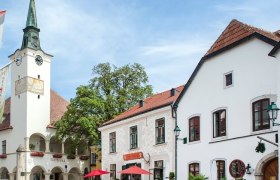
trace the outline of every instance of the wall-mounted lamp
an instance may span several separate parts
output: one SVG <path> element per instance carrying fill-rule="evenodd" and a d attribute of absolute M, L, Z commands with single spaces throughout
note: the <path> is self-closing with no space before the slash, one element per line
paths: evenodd
<path fill-rule="evenodd" d="M 177 125 L 174 130 L 175 135 L 176 139 L 177 141 L 180 134 L 180 130 L 181 131 L 178 125 Z"/>
<path fill-rule="evenodd" d="M 252 174 L 253 170 L 249 163 L 248 163 L 246 167 L 246 174 L 248 174 L 248 175 Z"/>
<path fill-rule="evenodd" d="M 67 165 L 65 165 L 65 171 L 67 174 Z"/>
<path fill-rule="evenodd" d="M 275 123 L 275 119 L 276 120 L 278 115 L 278 111 L 280 110 L 274 102 L 270 102 L 272 103 L 268 106 L 267 111 L 269 115 L 270 120 L 272 121 L 272 125 L 274 126 L 278 126 L 280 125 L 279 123 Z"/>

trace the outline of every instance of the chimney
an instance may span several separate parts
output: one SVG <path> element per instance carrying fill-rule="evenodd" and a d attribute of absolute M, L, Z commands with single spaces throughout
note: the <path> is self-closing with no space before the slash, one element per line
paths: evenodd
<path fill-rule="evenodd" d="M 143 107 L 144 106 L 144 102 L 145 101 L 141 100 L 139 102 L 139 107 Z"/>
<path fill-rule="evenodd" d="M 173 87 L 170 91 L 170 96 L 175 96 L 176 92 L 176 89 L 174 88 Z"/>
<path fill-rule="evenodd" d="M 278 30 L 274 32 L 275 35 L 279 37 L 280 37 L 280 30 Z"/>

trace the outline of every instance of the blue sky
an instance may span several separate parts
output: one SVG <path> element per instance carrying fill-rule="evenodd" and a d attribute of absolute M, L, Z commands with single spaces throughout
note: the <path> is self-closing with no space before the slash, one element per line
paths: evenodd
<path fill-rule="evenodd" d="M 36 2 L 38 25 L 41 30 L 40 34 L 41 46 L 44 51 L 53 55 L 51 81 L 51 87 L 57 92 L 68 100 L 74 97 L 76 86 L 87 84 L 92 75 L 91 67 L 103 62 L 109 62 L 118 66 L 136 62 L 144 66 L 155 92 L 160 92 L 186 83 L 197 63 L 232 19 L 236 19 L 245 23 L 270 31 L 280 30 L 280 0 L 237 0 L 233 1 L 228 0 L 143 0 L 37 0 Z M 3 44 L 0 50 L 0 65 L 6 64 L 10 61 L 6 58 L 21 46 L 23 32 L 21 31 L 25 26 L 29 0 L 14 0 L 10 1 L 1 1 L 0 9 L 7 10 L 4 27 Z"/>

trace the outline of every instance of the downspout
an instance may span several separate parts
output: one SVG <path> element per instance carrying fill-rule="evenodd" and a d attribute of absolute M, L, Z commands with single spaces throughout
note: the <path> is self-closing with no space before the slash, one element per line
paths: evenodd
<path fill-rule="evenodd" d="M 175 140 L 175 180 L 177 180 L 177 140 L 178 140 L 176 136 L 174 136 Z M 177 107 L 178 107 L 176 104 L 172 106 L 172 116 L 175 120 L 175 127 L 177 127 Z"/>

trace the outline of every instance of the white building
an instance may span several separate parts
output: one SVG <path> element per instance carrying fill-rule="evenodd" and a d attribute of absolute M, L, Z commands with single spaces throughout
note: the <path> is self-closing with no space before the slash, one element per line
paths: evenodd
<path fill-rule="evenodd" d="M 84 155 L 88 152 L 83 149 L 78 149 L 77 152 L 68 152 L 69 140 L 62 142 L 57 142 L 54 137 L 55 131 L 52 125 L 55 121 L 59 120 L 66 110 L 67 101 L 50 89 L 50 72 L 52 56 L 46 53 L 42 50 L 40 44 L 39 31 L 37 24 L 34 0 L 30 0 L 30 3 L 26 25 L 24 32 L 22 47 L 9 56 L 11 63 L 10 72 L 11 70 L 11 98 L 7 99 L 5 109 L 4 120 L 0 126 L 0 141 L 2 148 L 0 155 L 0 179 L 34 180 L 45 179 L 65 180 L 70 179 L 74 180 L 81 179 L 83 173 L 86 173 L 89 163 L 86 156 L 77 156 Z M 77 154 L 70 159 L 67 155 L 71 153 Z"/>
<path fill-rule="evenodd" d="M 175 163 L 174 160 L 174 139 L 175 141 L 174 133 L 175 123 L 172 111 L 172 105 L 184 86 L 180 86 L 180 87 L 154 95 L 142 101 L 138 104 L 111 120 L 102 125 L 99 129 L 101 131 L 102 143 L 102 167 L 103 169 L 111 172 L 110 175 L 104 175 L 102 179 L 113 179 L 117 178 L 122 179 L 130 179 L 126 176 L 121 177 L 118 172 L 131 166 L 136 165 L 150 172 L 153 175 L 142 175 L 141 179 L 163 179 L 169 176 L 170 172 L 174 172 Z M 139 179 L 141 176 L 134 176 L 135 179 Z"/>
<path fill-rule="evenodd" d="M 178 125 L 182 131 L 180 137 L 188 137 L 188 145 L 178 141 L 178 179 L 187 179 L 189 173 L 196 174 L 200 173 L 212 180 L 225 178 L 228 179 L 243 178 L 247 180 L 254 179 L 278 179 L 278 157 L 276 136 L 278 127 L 271 124 L 266 109 L 271 102 L 275 102 L 280 105 L 279 97 L 280 93 L 279 61 L 272 57 L 268 56 L 268 54 L 280 39 L 279 32 L 268 32 L 248 25 L 233 19 L 199 63 L 184 88 L 174 105 L 177 109 L 177 121 Z M 257 153 L 256 148 L 260 139 L 257 137 L 265 138 L 273 143 L 269 143 L 263 140 L 266 150 L 262 153 Z"/>

